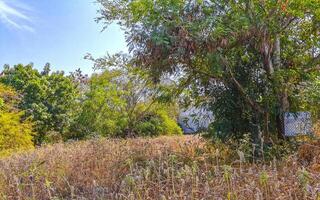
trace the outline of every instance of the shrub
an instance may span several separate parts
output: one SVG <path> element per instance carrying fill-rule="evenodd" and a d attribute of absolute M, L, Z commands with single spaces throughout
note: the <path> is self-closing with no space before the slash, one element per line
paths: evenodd
<path fill-rule="evenodd" d="M 17 151 L 21 151 L 33 148 L 33 125 L 29 120 L 22 120 L 23 112 L 21 112 L 15 108 L 15 103 L 18 98 L 18 96 L 14 90 L 9 87 L 0 84 L 0 142 L 0 157 L 5 156 Z"/>
<path fill-rule="evenodd" d="M 174 116 L 170 116 L 169 111 L 164 108 L 164 106 L 158 105 L 146 113 L 143 118 L 137 121 L 132 129 L 139 135 L 144 136 L 149 136 L 170 135 L 179 135 L 183 134 L 181 129 L 176 122 L 174 118 Z"/>
<path fill-rule="evenodd" d="M 32 123 L 28 121 L 21 122 L 21 117 L 23 113 L 19 112 L 14 112 L 10 113 L 6 112 L 2 112 L 1 114 L 0 112 L 0 157 L 8 155 L 14 152 L 26 150 L 31 149 L 33 148 L 33 144 L 32 140 L 34 134 L 32 130 Z"/>

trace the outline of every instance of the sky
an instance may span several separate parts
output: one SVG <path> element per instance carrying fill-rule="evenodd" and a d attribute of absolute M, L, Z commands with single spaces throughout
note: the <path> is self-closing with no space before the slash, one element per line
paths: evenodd
<path fill-rule="evenodd" d="M 110 25 L 107 30 L 101 32 L 104 25 L 96 23 L 94 19 L 98 16 L 97 11 L 99 5 L 92 0 L 0 0 L 0 71 L 4 64 L 14 65 L 20 63 L 24 64 L 33 63 L 35 68 L 41 70 L 48 61 L 51 65 L 52 70 L 62 70 L 68 73 L 79 68 L 85 73 L 89 74 L 93 72 L 93 62 L 83 59 L 87 53 L 91 53 L 94 57 L 98 57 L 108 54 L 113 54 L 121 51 L 127 52 L 124 34 L 116 24 Z"/>

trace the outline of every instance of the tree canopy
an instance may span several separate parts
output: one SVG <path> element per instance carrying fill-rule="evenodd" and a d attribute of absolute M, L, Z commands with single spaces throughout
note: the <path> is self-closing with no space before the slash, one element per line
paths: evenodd
<path fill-rule="evenodd" d="M 38 143 L 42 143 L 45 139 L 47 134 L 51 132 L 56 132 L 62 135 L 67 132 L 73 119 L 73 115 L 76 108 L 76 99 L 78 96 L 78 92 L 77 87 L 74 83 L 72 78 L 65 76 L 63 72 L 54 72 L 50 73 L 50 66 L 48 63 L 42 72 L 34 69 L 32 65 L 27 65 L 25 66 L 20 64 L 13 67 L 12 68 L 8 66 L 4 69 L 0 82 L 4 84 L 12 87 L 18 91 L 22 95 L 22 99 L 19 103 L 18 108 L 25 111 L 24 116 L 26 118 L 30 117 L 35 124 L 35 128 L 38 133 L 36 141 Z"/>
<path fill-rule="evenodd" d="M 156 81 L 161 79 L 162 74 L 182 73 L 181 83 L 184 88 L 193 90 L 190 96 L 200 104 L 208 104 L 215 115 L 215 121 L 212 126 L 215 133 L 219 133 L 222 137 L 232 135 L 240 136 L 245 133 L 250 132 L 257 138 L 262 132 L 264 136 L 277 135 L 282 138 L 283 128 L 282 117 L 284 112 L 294 112 L 302 109 L 302 99 L 299 94 L 303 87 L 318 81 L 320 65 L 320 2 L 316 0 L 247 0 L 243 1 L 207 0 L 188 1 L 184 0 L 97 0 L 101 5 L 100 16 L 96 19 L 106 25 L 116 22 L 125 30 L 128 47 L 133 56 L 133 62 L 136 66 L 149 70 Z M 316 100 L 312 105 L 316 107 L 320 104 Z"/>

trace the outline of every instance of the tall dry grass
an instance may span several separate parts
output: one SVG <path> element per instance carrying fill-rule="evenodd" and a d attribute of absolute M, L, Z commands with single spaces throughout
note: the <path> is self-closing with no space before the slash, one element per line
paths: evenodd
<path fill-rule="evenodd" d="M 35 199 L 43 200 L 50 199 L 148 199 L 170 200 L 169 199 L 297 199 L 320 199 L 320 173 L 310 168 L 304 169 L 298 158 L 294 155 L 284 162 L 275 160 L 269 163 L 259 165 L 244 163 L 243 160 L 237 159 L 230 163 L 226 163 L 222 148 L 218 149 L 202 140 L 196 137 L 164 137 L 153 139 L 109 140 L 105 139 L 49 146 L 23 155 L 15 155 L 9 158 L 0 160 L 0 199 L 20 200 Z"/>

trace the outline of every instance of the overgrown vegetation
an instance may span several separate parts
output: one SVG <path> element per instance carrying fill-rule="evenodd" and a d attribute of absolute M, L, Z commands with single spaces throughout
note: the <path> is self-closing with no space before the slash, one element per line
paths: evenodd
<path fill-rule="evenodd" d="M 4 97 L 0 104 L 3 109 L 13 111 L 1 114 L 1 123 L 0 132 L 3 136 L 0 149 L 10 149 L 13 141 L 17 140 L 17 145 L 21 141 L 27 140 L 39 145 L 46 143 L 53 143 L 61 141 L 74 140 L 96 137 L 128 137 L 169 135 L 183 134 L 177 123 L 178 107 L 175 101 L 161 100 L 163 91 L 166 86 L 159 84 L 154 84 L 147 78 L 147 74 L 139 70 L 134 69 L 126 63 L 112 67 L 99 63 L 100 72 L 93 74 L 90 78 L 78 70 L 66 76 L 63 72 L 50 72 L 50 67 L 48 63 L 41 72 L 29 65 L 24 66 L 20 64 L 13 67 L 5 66 L 0 79 L 1 85 L 1 93 Z M 9 95 L 13 96 L 20 101 L 15 102 L 14 109 L 10 102 Z M 107 62 L 111 63 L 112 58 L 108 58 Z M 16 135 L 21 133 L 21 139 Z M 32 145 L 26 142 L 25 146 Z"/>
<path fill-rule="evenodd" d="M 0 198 L 7 199 L 93 199 L 271 199 L 320 199 L 319 182 L 320 178 L 319 171 L 319 160 L 313 154 L 319 145 L 314 147 L 306 146 L 300 152 L 300 156 L 289 156 L 286 160 L 282 161 L 276 159 L 271 162 L 266 162 L 251 164 L 226 145 L 208 143 L 197 137 L 174 136 L 176 137 L 162 137 L 154 139 L 96 140 L 66 144 L 58 144 L 37 150 L 33 153 L 19 155 L 0 161 Z M 247 158 L 251 155 L 244 152 L 243 156 Z"/>
<path fill-rule="evenodd" d="M 123 137 L 138 136 L 153 136 L 166 135 L 183 134 L 176 122 L 178 111 L 174 102 L 160 102 L 158 99 L 161 94 L 161 90 L 158 85 L 153 84 L 146 76 L 143 72 L 133 69 L 126 65 L 119 68 L 119 64 L 117 69 L 106 69 L 101 73 L 93 75 L 89 81 L 88 88 L 81 101 L 81 110 L 79 115 L 74 124 L 73 131 L 75 133 L 74 138 L 80 138 L 94 135 L 107 136 L 119 136 Z"/>
<path fill-rule="evenodd" d="M 40 71 L 30 65 L 5 66 L 0 75 L 0 199 L 51 199 L 229 199 L 320 199 L 320 143 L 316 138 L 320 131 L 320 0 L 199 0 L 195 1 L 177 0 L 96 0 L 101 7 L 97 21 L 106 25 L 117 22 L 124 31 L 130 54 L 119 53 L 95 59 L 89 53 L 85 58 L 93 62 L 95 72 L 89 76 L 82 73 L 80 69 L 67 75 L 62 71 L 51 72 L 49 63 Z M 213 114 L 214 119 L 200 137 L 182 136 L 182 130 L 176 122 L 181 108 L 188 108 L 205 110 Z M 311 113 L 314 126 L 314 137 L 298 138 L 285 138 L 284 133 L 284 115 L 289 112 L 294 113 L 304 110 Z M 195 123 L 201 117 L 194 116 Z M 35 150 L 34 146 L 43 146 Z"/>
<path fill-rule="evenodd" d="M 320 2 L 316 0 L 269 0 L 265 1 L 255 0 L 240 1 L 208 0 L 191 1 L 179 0 L 129 0 L 98 0 L 101 5 L 100 15 L 97 20 L 107 26 L 112 23 L 116 22 L 125 30 L 129 48 L 132 54 L 135 65 L 150 72 L 155 80 L 161 80 L 162 75 L 180 73 L 180 87 L 191 90 L 187 93 L 195 105 L 207 105 L 215 115 L 215 120 L 211 134 L 220 138 L 233 137 L 241 137 L 250 132 L 256 143 L 263 137 L 265 141 L 279 139 L 283 139 L 283 113 L 288 112 L 294 112 L 306 109 L 314 113 L 315 120 L 319 120 L 318 113 L 319 101 L 307 100 L 308 106 L 301 102 L 306 102 L 304 98 L 314 96 L 315 91 L 302 89 L 306 86 L 315 84 L 319 81 L 320 57 L 319 51 L 320 47 L 319 27 L 320 17 Z M 302 90 L 312 92 L 311 96 L 300 95 Z"/>
<path fill-rule="evenodd" d="M 13 87 L 16 91 L 22 95 L 21 100 L 18 105 L 19 109 L 24 110 L 24 118 L 31 118 L 35 125 L 35 130 L 37 134 L 34 141 L 39 145 L 47 140 L 48 133 L 57 133 L 63 136 L 68 131 L 73 120 L 76 107 L 76 101 L 78 94 L 77 89 L 70 78 L 65 76 L 63 72 L 56 72 L 50 73 L 50 65 L 47 64 L 41 73 L 30 65 L 24 66 L 20 64 L 10 68 L 9 66 L 5 66 L 0 81 L 4 84 Z"/>

